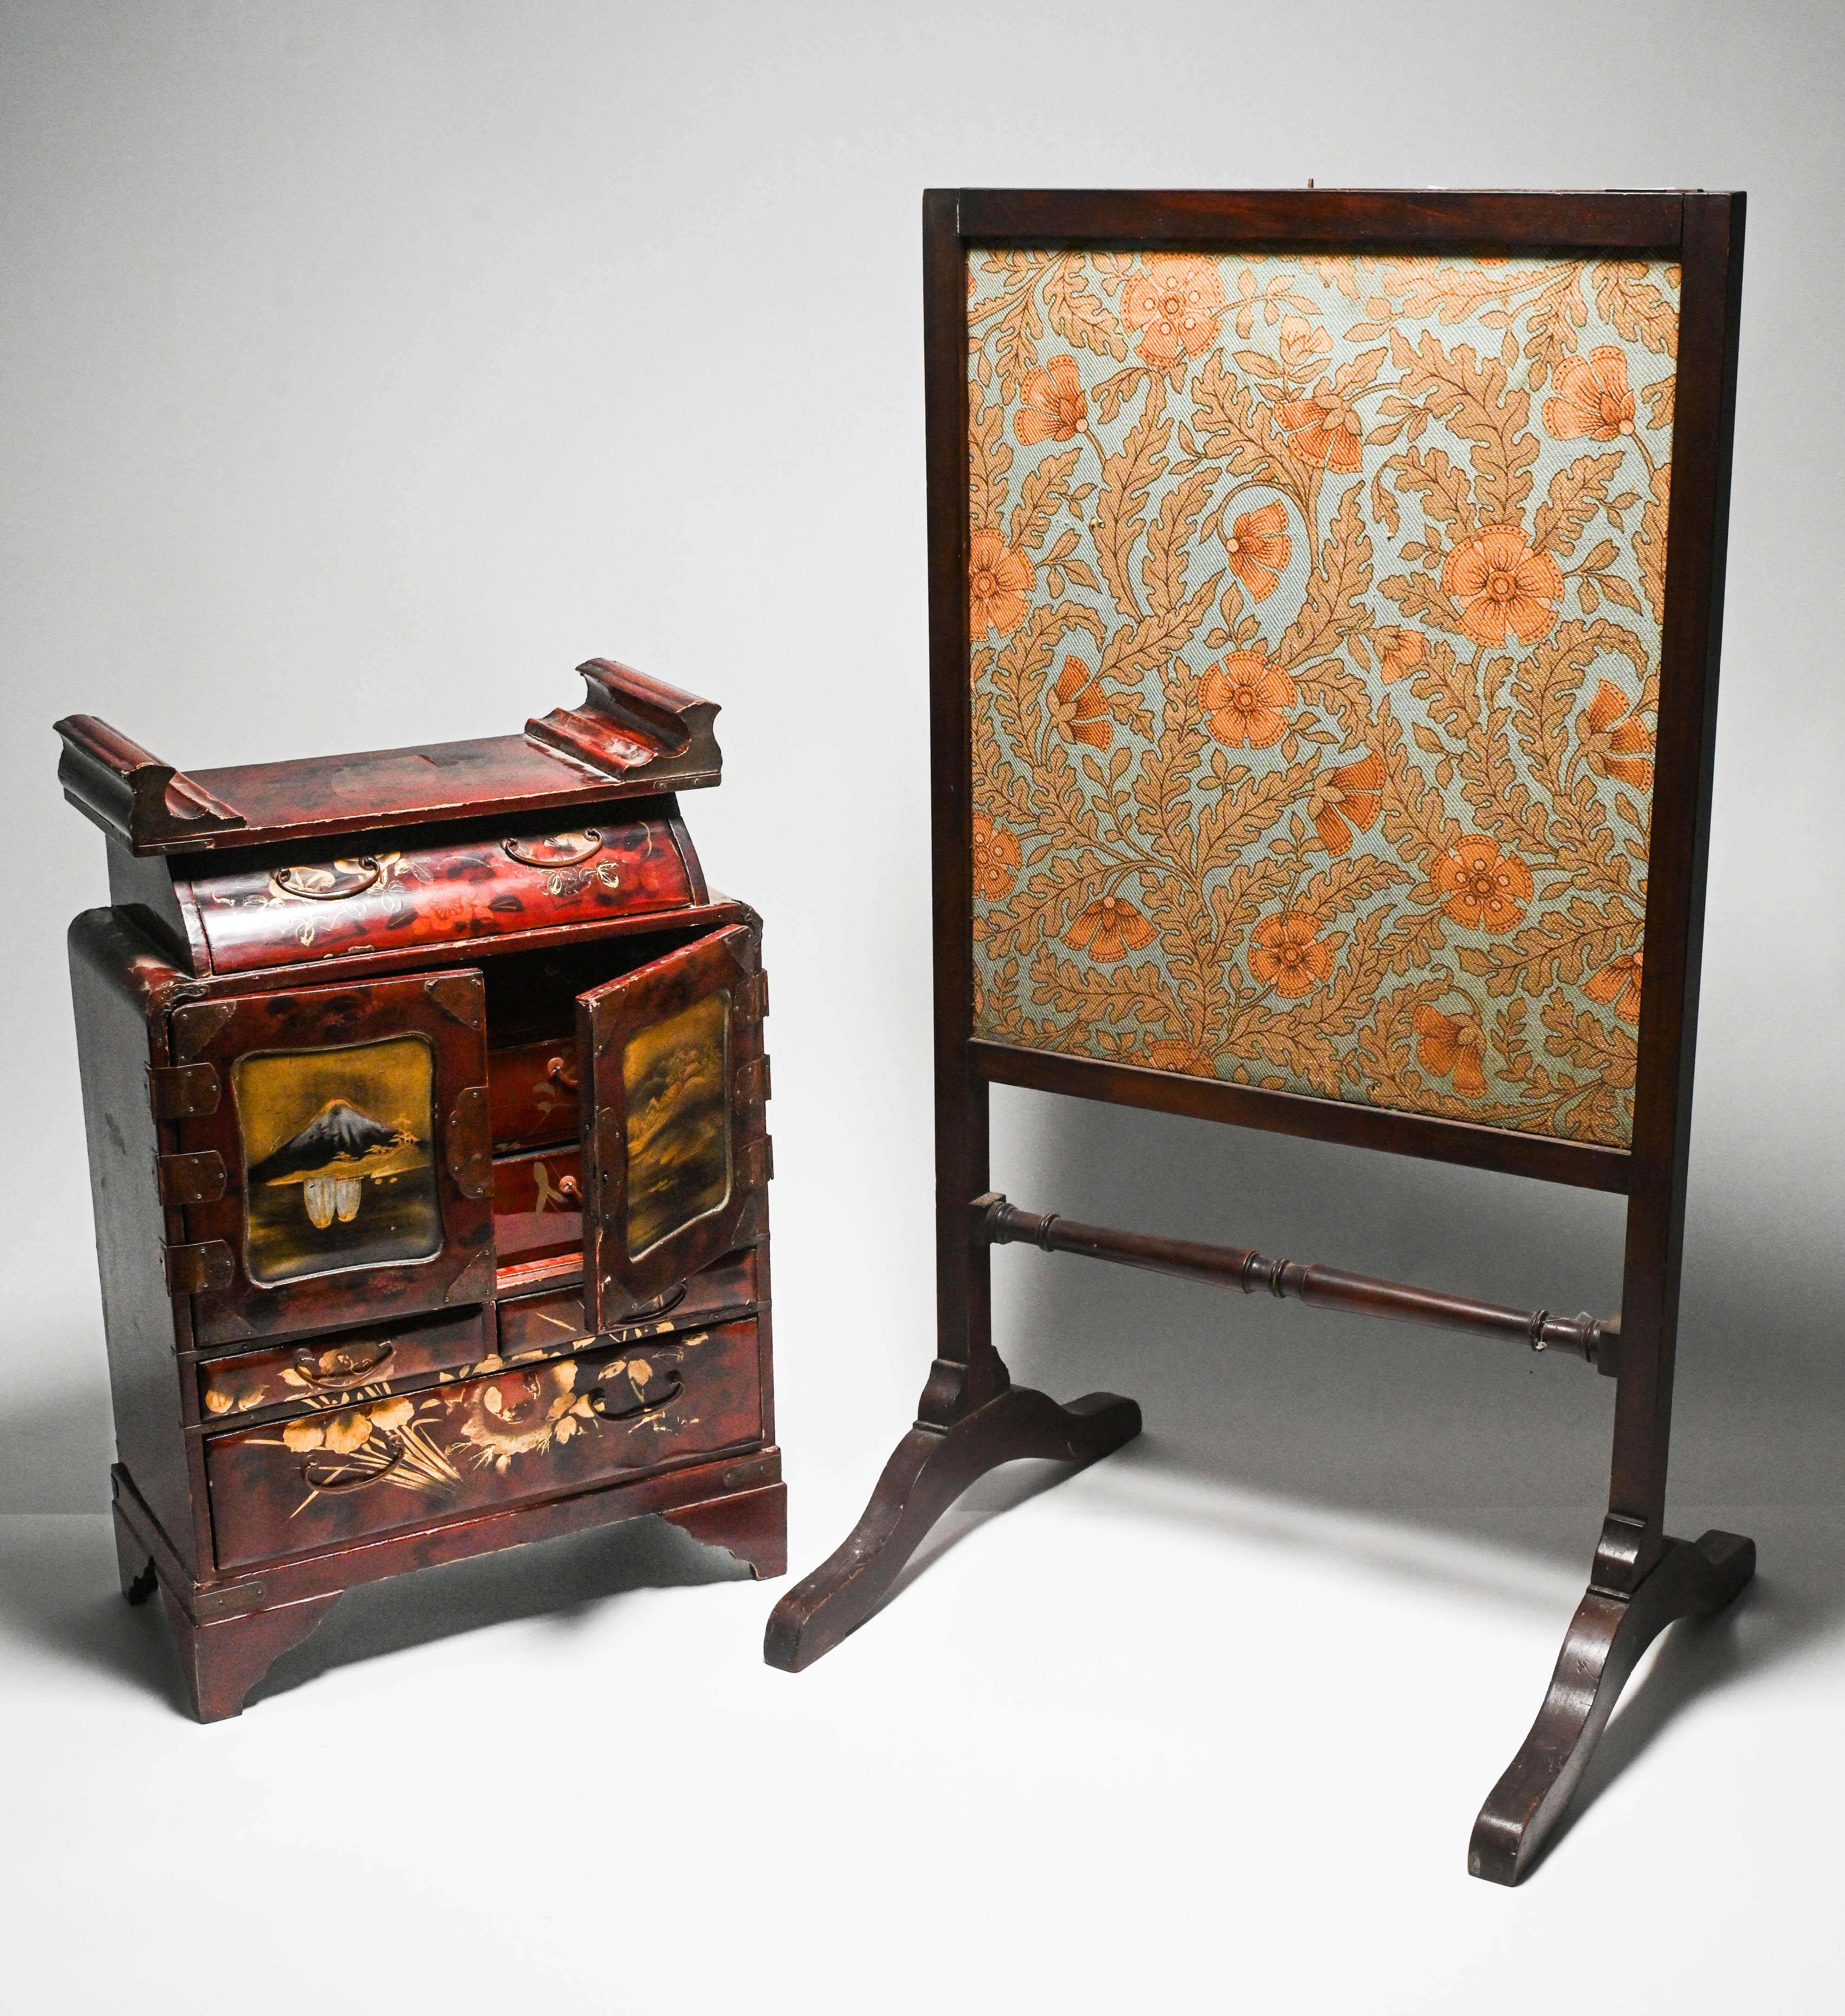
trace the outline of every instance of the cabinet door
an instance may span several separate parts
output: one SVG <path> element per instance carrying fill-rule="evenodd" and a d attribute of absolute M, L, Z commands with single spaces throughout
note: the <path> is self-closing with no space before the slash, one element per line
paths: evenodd
<path fill-rule="evenodd" d="M 768 1176 L 761 1031 L 764 992 L 757 930 L 744 924 L 723 930 L 578 997 L 579 1071 L 583 1111 L 586 1311 L 599 1330 L 617 1326 L 643 1306 L 669 1296 L 692 1275 L 754 1232 L 752 1211 Z"/>
<path fill-rule="evenodd" d="M 182 1154 L 163 1186 L 180 1186 L 189 1245 L 168 1261 L 171 1285 L 192 1292 L 195 1337 L 203 1346 L 492 1300 L 494 1283 L 491 1154 L 486 1089 L 484 986 L 480 972 L 470 970 L 247 996 L 180 1007 L 170 1017 L 171 1054 L 180 1065 L 211 1071 L 216 1090 L 178 1122 Z"/>

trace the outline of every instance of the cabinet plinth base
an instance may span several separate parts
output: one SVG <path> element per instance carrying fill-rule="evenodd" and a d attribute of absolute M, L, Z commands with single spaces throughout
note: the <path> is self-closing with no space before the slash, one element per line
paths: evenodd
<path fill-rule="evenodd" d="M 211 1583 L 196 1582 L 121 1465 L 111 1470 L 120 1586 L 130 1604 L 143 1604 L 158 1586 L 174 1636 L 194 1712 L 204 1722 L 233 1717 L 273 1662 L 304 1640 L 346 1589 L 427 1567 L 550 1538 L 598 1529 L 654 1515 L 679 1527 L 702 1544 L 724 1547 L 761 1579 L 786 1572 L 786 1499 L 778 1450 L 773 1447 L 628 1481 L 568 1499 L 514 1507 L 322 1553 L 263 1564 Z"/>

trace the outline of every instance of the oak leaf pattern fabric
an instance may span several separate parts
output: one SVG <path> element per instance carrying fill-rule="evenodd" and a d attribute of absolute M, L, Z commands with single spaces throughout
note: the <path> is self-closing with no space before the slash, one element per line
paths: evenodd
<path fill-rule="evenodd" d="M 1631 1141 L 1680 295 L 1675 265 L 1587 260 L 1147 254 L 997 249 L 969 254 L 970 670 L 973 701 L 975 1034 L 993 1041 L 1619 1147 Z"/>

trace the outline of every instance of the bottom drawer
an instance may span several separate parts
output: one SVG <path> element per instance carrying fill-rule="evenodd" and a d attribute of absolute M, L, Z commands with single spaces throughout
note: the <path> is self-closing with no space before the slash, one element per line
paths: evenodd
<path fill-rule="evenodd" d="M 524 1368 L 511 1367 L 416 1393 L 208 1438 L 204 1457 L 218 1567 L 224 1569 L 333 1546 L 524 1500 L 555 1496 L 683 1459 L 759 1442 L 762 1427 L 756 1327 L 753 1319 L 658 1340 L 611 1355 L 608 1348 Z"/>

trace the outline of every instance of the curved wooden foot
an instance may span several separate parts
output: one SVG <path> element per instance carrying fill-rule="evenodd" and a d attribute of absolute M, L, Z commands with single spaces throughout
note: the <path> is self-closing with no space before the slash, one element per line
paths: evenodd
<path fill-rule="evenodd" d="M 338 1601 L 338 1592 L 204 1623 L 196 1622 L 164 1583 L 163 1595 L 195 1714 L 201 1723 L 225 1719 L 240 1714 L 245 1697 L 278 1658 L 302 1642 Z"/>
<path fill-rule="evenodd" d="M 768 1621 L 763 1656 L 769 1665 L 789 1672 L 800 1672 L 844 1639 L 872 1613 L 935 1521 L 976 1478 L 1005 1463 L 1023 1458 L 1050 1459 L 1082 1467 L 1113 1451 L 1140 1432 L 1142 1418 L 1135 1402 L 1104 1392 L 1085 1395 L 1065 1408 L 1034 1389 L 1009 1388 L 946 1430 L 919 1423 L 895 1450 L 857 1526 L 840 1549 L 778 1603 Z"/>
<path fill-rule="evenodd" d="M 1541 1709 L 1522 1747 L 1486 1802 L 1474 1827 L 1467 1859 L 1469 1874 L 1512 1885 L 1526 1873 L 1566 1809 L 1628 1676 L 1648 1645 L 1674 1621 L 1688 1615 L 1709 1616 L 1728 1605 L 1755 1571 L 1755 1544 L 1747 1538 L 1713 1530 L 1695 1543 L 1669 1539 L 1660 1560 L 1630 1597 L 1590 1589 L 1574 1615 Z"/>

